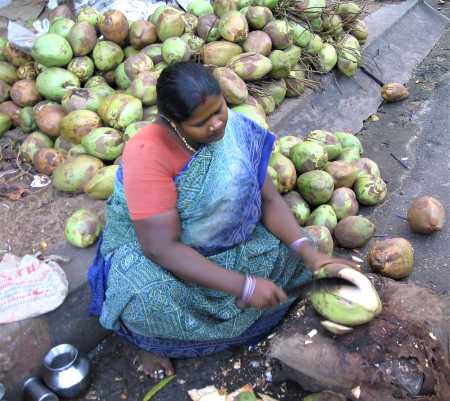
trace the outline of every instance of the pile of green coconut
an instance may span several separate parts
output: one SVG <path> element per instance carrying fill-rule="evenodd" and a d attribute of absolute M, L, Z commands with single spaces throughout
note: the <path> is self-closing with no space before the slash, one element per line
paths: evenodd
<path fill-rule="evenodd" d="M 375 225 L 360 214 L 360 206 L 374 206 L 383 202 L 387 193 L 387 187 L 381 176 L 379 167 L 373 160 L 363 157 L 363 148 L 357 136 L 344 132 L 330 132 L 323 130 L 315 130 L 308 133 L 303 137 L 285 136 L 277 140 L 269 164 L 269 172 L 275 187 L 283 196 L 300 225 L 305 226 L 312 236 L 318 241 L 319 247 L 323 252 L 332 255 L 334 246 L 332 234 L 340 247 L 351 249 L 363 247 L 375 234 Z"/>
<path fill-rule="evenodd" d="M 185 11 L 166 5 L 158 7 L 147 20 L 128 21 L 122 12 L 115 9 L 100 15 L 94 8 L 84 7 L 75 17 L 67 6 L 60 6 L 52 12 L 49 32 L 37 37 L 30 55 L 0 37 L 0 136 L 12 127 L 19 127 L 27 135 L 20 148 L 20 157 L 23 162 L 32 164 L 39 173 L 51 176 L 53 186 L 62 192 L 75 193 L 84 192 L 95 199 L 107 199 L 113 190 L 115 173 L 125 143 L 143 126 L 155 120 L 158 113 L 156 106 L 156 83 L 160 74 L 169 64 L 190 59 L 205 64 L 218 80 L 229 107 L 268 128 L 267 117 L 287 98 L 301 95 L 308 86 L 315 87 L 311 72 L 326 73 L 336 68 L 347 76 L 353 76 L 361 62 L 360 45 L 367 39 L 367 28 L 359 18 L 362 9 L 355 3 L 326 4 L 325 0 L 216 0 L 211 4 L 205 0 L 194 0 Z"/>

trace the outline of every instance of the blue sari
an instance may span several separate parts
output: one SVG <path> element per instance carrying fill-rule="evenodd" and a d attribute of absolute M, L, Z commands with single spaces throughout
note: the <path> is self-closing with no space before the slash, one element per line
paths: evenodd
<path fill-rule="evenodd" d="M 142 348 L 169 357 L 189 357 L 220 351 L 232 345 L 257 341 L 280 321 L 293 301 L 266 312 L 251 308 L 239 310 L 232 295 L 180 280 L 164 268 L 154 263 L 143 254 L 129 214 L 123 187 L 123 171 L 119 167 L 114 193 L 108 201 L 106 223 L 96 257 L 89 271 L 89 280 L 92 292 L 91 313 L 99 315 L 101 324 Z M 199 149 L 176 179 L 177 195 L 177 208 L 181 223 L 181 241 L 223 268 L 271 280 L 283 288 L 297 286 L 311 280 L 311 274 L 298 259 L 288 258 L 288 248 L 262 225 L 262 198 L 261 193 L 274 140 L 273 135 L 242 115 L 229 111 L 229 117 L 223 139 Z"/>

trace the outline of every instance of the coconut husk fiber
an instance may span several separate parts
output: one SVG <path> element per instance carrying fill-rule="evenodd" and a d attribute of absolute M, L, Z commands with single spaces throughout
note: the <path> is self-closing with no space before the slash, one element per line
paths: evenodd
<path fill-rule="evenodd" d="M 320 317 L 307 301 L 299 318 L 291 319 L 285 324 L 271 341 L 269 349 L 270 356 L 279 361 L 280 368 L 274 379 L 280 378 L 293 380 L 300 384 L 305 391 L 314 392 L 326 390 L 334 391 L 343 395 L 349 400 L 368 401 L 450 401 L 450 297 L 436 294 L 430 290 L 413 284 L 396 282 L 390 279 L 369 275 L 378 291 L 383 303 L 383 312 L 368 324 L 356 328 L 350 333 L 338 336 L 330 333 L 321 326 Z"/>

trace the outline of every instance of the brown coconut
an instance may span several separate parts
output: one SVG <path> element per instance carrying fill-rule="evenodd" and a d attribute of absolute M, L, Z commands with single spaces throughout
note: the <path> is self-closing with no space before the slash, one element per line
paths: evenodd
<path fill-rule="evenodd" d="M 51 102 L 44 101 L 39 103 L 34 107 L 33 112 L 35 121 L 40 131 L 51 137 L 58 137 L 60 134 L 60 127 L 62 119 L 66 116 L 66 112 L 64 108 L 59 104 Z"/>
<path fill-rule="evenodd" d="M 245 52 L 253 52 L 261 54 L 265 56 L 269 56 L 272 50 L 272 42 L 269 35 L 263 31 L 257 31 L 259 30 L 250 32 L 246 40 L 244 41 L 243 46 Z"/>
<path fill-rule="evenodd" d="M 414 250 L 410 242 L 403 238 L 393 238 L 380 241 L 376 241 L 371 247 L 368 253 L 368 262 L 373 271 L 394 279 L 402 279 L 408 277 L 411 273 L 413 269 L 414 259 Z"/>
<path fill-rule="evenodd" d="M 346 187 L 351 188 L 353 185 L 357 177 L 357 170 L 355 166 L 348 162 L 344 161 L 335 161 L 327 163 L 324 169 L 327 172 L 333 177 L 334 183 L 334 188 Z"/>
<path fill-rule="evenodd" d="M 129 42 L 134 48 L 139 50 L 143 48 L 148 45 L 155 43 L 158 39 L 157 35 L 156 26 L 149 21 L 142 20 L 138 20 L 133 22 L 130 26 L 129 37 Z"/>
<path fill-rule="evenodd" d="M 65 159 L 65 152 L 58 149 L 52 148 L 43 148 L 38 151 L 34 156 L 33 160 L 33 164 L 35 168 L 39 173 L 44 174 L 50 176 L 53 172 Z"/>
<path fill-rule="evenodd" d="M 124 44 L 128 36 L 129 30 L 128 20 L 122 12 L 118 10 L 110 10 L 100 16 L 98 24 L 99 28 L 105 39 L 116 43 L 120 45 Z"/>
<path fill-rule="evenodd" d="M 446 221 L 446 214 L 443 205 L 435 198 L 429 196 L 425 196 L 416 199 L 412 202 L 408 210 L 407 217 L 408 222 L 412 230 L 415 232 L 423 234 L 429 234 L 442 229 Z"/>
<path fill-rule="evenodd" d="M 37 89 L 36 85 L 36 81 L 32 80 L 20 80 L 15 83 L 12 87 L 10 92 L 11 98 L 16 104 L 22 107 L 33 106 L 41 100 L 41 96 Z"/>
<path fill-rule="evenodd" d="M 20 125 L 20 107 L 16 105 L 13 101 L 7 101 L 0 104 L 0 112 L 7 114 L 10 118 L 12 122 L 12 123 L 15 127 L 19 127 Z"/>

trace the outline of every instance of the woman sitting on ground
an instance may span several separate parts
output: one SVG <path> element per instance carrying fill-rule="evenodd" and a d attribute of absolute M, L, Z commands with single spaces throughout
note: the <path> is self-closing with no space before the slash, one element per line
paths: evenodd
<path fill-rule="evenodd" d="M 275 138 L 272 134 L 245 117 L 229 110 L 217 82 L 207 69 L 198 64 L 188 62 L 170 65 L 162 73 L 157 84 L 157 102 L 160 118 L 142 129 L 126 144 L 114 191 L 107 204 L 106 224 L 89 277 L 93 295 L 91 312 L 100 315 L 100 323 L 142 349 L 140 356 L 146 373 L 152 374 L 163 368 L 168 375 L 174 372 L 169 358 L 193 357 L 224 350 L 232 345 L 257 342 L 279 322 L 295 299 L 289 299 L 283 289 L 297 287 L 311 280 L 313 271 L 325 265 L 337 264 L 355 267 L 354 263 L 325 255 L 316 250 L 311 239 L 299 225 L 267 175 L 268 162 Z M 289 251 L 296 253 L 300 258 L 290 257 Z"/>

